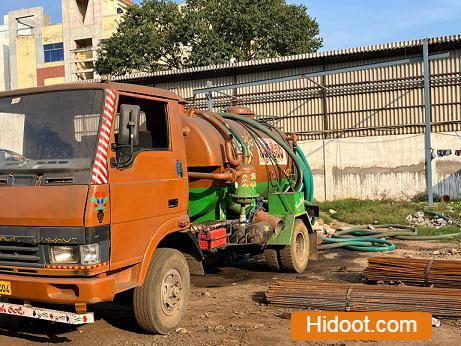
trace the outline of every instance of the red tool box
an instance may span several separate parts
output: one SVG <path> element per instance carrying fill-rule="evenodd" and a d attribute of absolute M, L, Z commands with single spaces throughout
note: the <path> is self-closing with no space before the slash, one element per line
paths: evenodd
<path fill-rule="evenodd" d="M 218 248 L 226 246 L 227 242 L 227 232 L 226 228 L 218 228 L 210 231 L 201 232 L 199 236 L 199 245 L 202 250 L 210 251 Z"/>

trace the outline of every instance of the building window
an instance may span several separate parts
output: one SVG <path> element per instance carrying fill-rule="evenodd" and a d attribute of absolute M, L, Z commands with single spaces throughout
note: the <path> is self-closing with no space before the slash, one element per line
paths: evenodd
<path fill-rule="evenodd" d="M 44 59 L 46 63 L 49 62 L 64 61 L 64 50 L 63 43 L 56 43 L 54 44 L 50 44 L 44 45 Z"/>

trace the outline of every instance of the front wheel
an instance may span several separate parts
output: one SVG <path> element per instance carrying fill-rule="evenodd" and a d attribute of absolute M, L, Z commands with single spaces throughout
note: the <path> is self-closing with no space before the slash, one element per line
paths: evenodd
<path fill-rule="evenodd" d="M 190 290 L 190 275 L 188 265 L 186 260 L 182 253 L 177 250 L 168 248 L 160 248 L 155 251 L 146 279 L 140 287 L 135 288 L 133 296 L 133 306 L 136 319 L 141 328 L 149 332 L 160 334 L 165 334 L 175 329 L 179 324 L 187 308 Z"/>

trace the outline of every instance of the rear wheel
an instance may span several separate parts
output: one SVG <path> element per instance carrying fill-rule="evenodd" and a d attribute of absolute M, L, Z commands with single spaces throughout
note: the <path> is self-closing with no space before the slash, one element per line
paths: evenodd
<path fill-rule="evenodd" d="M 309 236 L 308 230 L 304 224 L 301 220 L 296 220 L 295 223 L 291 244 L 287 246 L 282 247 L 279 251 L 280 260 L 281 264 L 283 270 L 290 272 L 302 273 L 306 270 L 309 258 L 310 247 Z"/>
<path fill-rule="evenodd" d="M 165 334 L 175 329 L 180 322 L 186 310 L 189 301 L 190 285 L 190 277 L 188 265 L 185 258 L 182 253 L 177 250 L 168 248 L 160 248 L 155 251 L 145 282 L 139 287 L 135 288 L 133 296 L 133 303 L 135 316 L 140 327 L 149 332 L 161 334 Z"/>

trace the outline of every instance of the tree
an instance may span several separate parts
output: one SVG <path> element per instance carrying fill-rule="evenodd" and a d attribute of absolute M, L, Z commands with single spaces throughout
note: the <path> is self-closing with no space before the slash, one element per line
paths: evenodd
<path fill-rule="evenodd" d="M 322 39 L 318 37 L 319 33 L 318 23 L 308 15 L 306 6 L 286 4 L 285 0 L 187 0 L 184 6 L 180 6 L 170 0 L 145 0 L 140 7 L 131 7 L 124 16 L 123 21 L 114 35 L 101 45 L 98 54 L 99 58 L 96 65 L 98 73 L 122 74 L 137 71 L 152 71 L 175 68 L 201 66 L 232 61 L 238 62 L 273 57 L 314 52 L 322 46 Z"/>
<path fill-rule="evenodd" d="M 283 0 L 188 0 L 185 10 L 185 17 L 187 22 L 191 23 L 189 38 L 190 53 L 188 64 L 196 66 L 228 62 L 232 60 L 238 62 L 273 57 L 314 52 L 322 46 L 322 39 L 318 38 L 319 30 L 318 23 L 307 14 L 307 8 L 302 5 L 289 5 Z"/>
<path fill-rule="evenodd" d="M 181 32 L 184 22 L 177 4 L 171 0 L 148 0 L 143 2 L 142 6 L 130 6 L 125 13 L 117 30 L 112 37 L 101 44 L 98 50 L 98 58 L 95 68 L 99 74 L 112 74 L 121 75 L 133 72 L 150 72 L 163 69 L 182 68 L 182 50 L 180 37 L 184 36 Z"/>

